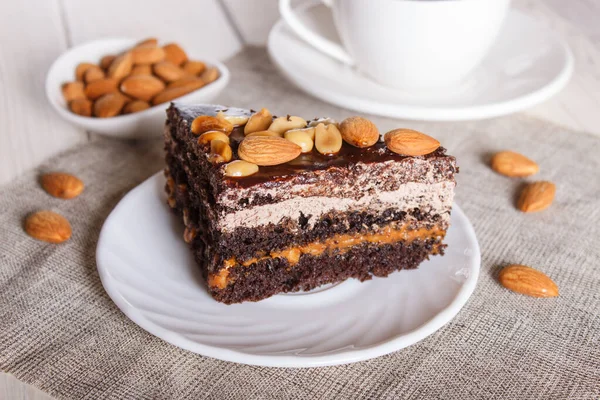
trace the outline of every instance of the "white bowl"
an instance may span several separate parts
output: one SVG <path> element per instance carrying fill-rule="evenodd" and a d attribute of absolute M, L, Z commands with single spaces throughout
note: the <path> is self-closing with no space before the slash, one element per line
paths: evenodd
<path fill-rule="evenodd" d="M 98 63 L 102 56 L 109 54 L 117 54 L 133 46 L 138 41 L 133 39 L 103 39 L 90 42 L 72 48 L 63 54 L 53 63 L 46 77 L 46 93 L 49 101 L 58 113 L 65 119 L 75 125 L 91 132 L 122 138 L 144 138 L 157 137 L 162 134 L 165 118 L 165 110 L 169 107 L 169 102 L 161 104 L 140 112 L 108 118 L 99 118 L 79 116 L 70 111 L 62 95 L 61 87 L 63 83 L 75 80 L 75 67 L 82 62 Z M 177 102 L 190 103 L 208 103 L 216 97 L 228 84 L 230 76 L 229 70 L 221 63 L 215 60 L 211 60 L 201 54 L 187 52 L 190 58 L 204 61 L 209 66 L 218 67 L 221 76 L 215 81 L 182 97 L 176 98 Z"/>

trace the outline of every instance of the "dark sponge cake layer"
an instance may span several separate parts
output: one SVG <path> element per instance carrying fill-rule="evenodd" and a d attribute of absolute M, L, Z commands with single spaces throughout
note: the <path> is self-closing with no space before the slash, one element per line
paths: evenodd
<path fill-rule="evenodd" d="M 227 278 L 232 282 L 223 289 L 208 286 L 210 293 L 216 300 L 229 304 L 244 301 L 257 301 L 284 292 L 307 291 L 325 284 L 338 282 L 352 277 L 361 281 L 369 280 L 374 276 L 384 277 L 395 271 L 406 269 L 414 269 L 432 253 L 443 252 L 443 247 L 438 240 L 419 240 L 409 244 L 401 242 L 384 246 L 366 244 L 354 247 L 346 253 L 316 257 L 304 255 L 297 264 L 290 266 L 287 260 L 279 258 L 264 260 L 246 267 L 239 265 L 229 269 Z M 196 256 L 197 262 L 202 262 L 202 255 Z"/>

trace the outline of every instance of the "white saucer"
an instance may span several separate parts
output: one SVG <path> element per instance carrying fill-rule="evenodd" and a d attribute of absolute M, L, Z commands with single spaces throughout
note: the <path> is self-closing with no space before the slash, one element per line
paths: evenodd
<path fill-rule="evenodd" d="M 268 38 L 268 51 L 273 61 L 288 78 L 302 90 L 320 99 L 342 107 L 362 112 L 391 117 L 418 120 L 462 120 L 494 117 L 522 110 L 544 101 L 559 92 L 568 82 L 573 70 L 573 58 L 567 45 L 547 27 L 515 9 L 509 11 L 506 21 L 492 50 L 468 80 L 456 86 L 433 91 L 403 91 L 385 87 L 369 79 L 359 72 L 321 53 L 295 35 L 281 19 L 273 28 Z M 296 12 L 307 26 L 328 38 L 338 41 L 330 11 L 323 5 L 306 4 Z"/>
<path fill-rule="evenodd" d="M 163 188 L 165 183 L 162 174 L 157 174 L 133 190 L 117 205 L 102 227 L 97 249 L 97 262 L 99 274 L 106 291 L 120 309 L 140 327 L 174 345 L 213 358 L 247 364 L 282 367 L 304 367 L 343 364 L 380 356 L 409 346 L 438 330 L 458 313 L 474 290 L 480 267 L 480 251 L 472 226 L 461 210 L 455 204 L 452 215 L 452 225 L 448 233 L 446 255 L 423 263 L 417 270 L 396 272 L 385 278 L 377 278 L 363 283 L 353 280 L 316 289 L 312 292 L 278 295 L 262 301 L 228 306 L 217 302 L 209 296 L 199 270 L 182 238 L 183 225 L 169 210 Z"/>

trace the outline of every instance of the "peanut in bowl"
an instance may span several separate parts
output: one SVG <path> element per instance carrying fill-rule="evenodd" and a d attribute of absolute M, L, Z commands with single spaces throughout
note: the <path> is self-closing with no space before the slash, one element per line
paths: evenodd
<path fill-rule="evenodd" d="M 87 131 L 120 138 L 148 138 L 162 135 L 165 118 L 165 111 L 171 100 L 186 103 L 210 103 L 225 87 L 229 81 L 230 75 L 228 69 L 221 63 L 191 52 L 186 53 L 190 60 L 200 60 L 204 62 L 208 71 L 213 75 L 209 79 L 215 79 L 193 90 L 180 90 L 175 93 L 164 93 L 169 86 L 173 87 L 185 79 L 178 79 L 168 67 L 161 71 L 160 67 L 147 65 L 153 69 L 153 77 L 157 73 L 164 84 L 164 88 L 158 87 L 155 94 L 137 93 L 137 89 L 145 84 L 129 80 L 129 87 L 122 88 L 127 78 L 117 75 L 119 90 L 114 92 L 123 96 L 123 104 L 118 104 L 116 113 L 113 107 L 96 104 L 102 96 L 90 100 L 86 107 L 92 107 L 87 110 L 77 110 L 72 103 L 65 98 L 65 84 L 82 79 L 84 88 L 89 85 L 82 76 L 76 76 L 76 68 L 83 63 L 92 63 L 99 66 L 105 56 L 123 54 L 141 43 L 137 39 L 102 39 L 74 47 L 63 54 L 53 63 L 46 77 L 46 93 L 49 101 L 57 112 L 66 120 Z M 89 70 L 87 79 L 90 83 L 100 78 L 93 76 L 95 71 Z M 105 60 L 108 69 L 95 70 L 98 74 L 103 73 L 107 75 L 110 64 Z M 122 93 L 122 89 L 127 90 L 129 94 Z M 99 93 L 94 93 L 91 97 L 96 97 Z M 104 103 L 111 100 L 104 98 Z M 88 89 L 86 96 L 91 94 Z M 179 97 L 172 96 L 180 93 Z M 93 116 L 97 113 L 101 117 Z M 85 115 L 80 115 L 75 111 Z"/>

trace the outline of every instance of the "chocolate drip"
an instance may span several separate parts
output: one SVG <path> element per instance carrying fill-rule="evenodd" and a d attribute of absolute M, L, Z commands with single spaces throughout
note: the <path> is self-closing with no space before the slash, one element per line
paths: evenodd
<path fill-rule="evenodd" d="M 290 162 L 274 166 L 261 166 L 258 173 L 242 178 L 233 178 L 223 177 L 226 186 L 246 188 L 256 185 L 271 182 L 275 183 L 285 181 L 308 172 L 333 168 L 348 168 L 359 162 L 366 163 L 383 162 L 393 160 L 398 162 L 416 157 L 403 156 L 390 151 L 382 141 L 368 148 L 357 148 L 344 142 L 339 153 L 330 156 L 322 155 L 314 148 L 310 153 L 302 154 Z M 181 117 L 191 126 L 191 122 L 199 115 L 216 115 L 219 110 L 227 110 L 227 114 L 238 115 L 252 115 L 250 110 L 236 108 L 220 105 L 188 105 L 179 104 L 171 106 L 177 109 Z M 234 155 L 234 159 L 238 159 L 237 150 L 239 144 L 244 138 L 244 127 L 236 127 L 230 135 L 231 144 Z M 444 147 L 440 147 L 435 151 L 422 157 L 426 159 L 446 156 Z"/>

